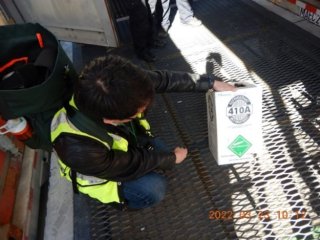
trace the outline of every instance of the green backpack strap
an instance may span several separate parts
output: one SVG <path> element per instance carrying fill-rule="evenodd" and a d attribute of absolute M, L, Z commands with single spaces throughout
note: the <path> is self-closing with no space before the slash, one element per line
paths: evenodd
<path fill-rule="evenodd" d="M 99 124 L 95 122 L 73 107 L 68 104 L 67 104 L 63 107 L 67 110 L 67 115 L 69 119 L 75 127 L 76 127 L 81 131 L 93 136 L 105 142 L 107 142 L 110 147 L 111 148 L 113 144 L 113 139 L 110 135 L 106 134 L 112 129 L 109 129 L 107 125 L 105 126 L 101 124 Z"/>

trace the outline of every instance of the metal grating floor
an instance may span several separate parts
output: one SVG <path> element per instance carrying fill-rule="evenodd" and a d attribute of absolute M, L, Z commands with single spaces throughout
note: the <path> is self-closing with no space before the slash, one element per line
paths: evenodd
<path fill-rule="evenodd" d="M 158 95 L 149 115 L 150 121 L 156 133 L 164 138 L 169 146 L 184 145 L 189 146 L 189 158 L 174 170 L 166 173 L 170 182 L 166 199 L 156 207 L 136 212 L 119 212 L 84 196 L 76 197 L 75 217 L 79 216 L 83 206 L 88 206 L 88 236 L 76 234 L 76 239 L 148 239 L 152 240 L 191 239 L 269 239 L 320 239 L 320 53 L 320 40 L 247 0 L 200 0 L 194 3 L 195 15 L 203 21 L 204 26 L 190 29 L 180 25 L 177 15 L 170 31 L 170 41 L 167 47 L 155 52 L 159 59 L 155 65 L 145 65 L 143 67 L 200 72 L 213 72 L 227 79 L 251 81 L 263 87 L 263 131 L 264 145 L 262 157 L 251 162 L 218 167 L 208 148 L 206 106 L 204 93 L 184 93 Z M 138 64 L 145 64 L 132 57 L 132 50 L 118 53 L 133 59 Z M 208 219 L 223 211 L 227 212 L 225 219 Z M 231 211 L 234 216 L 229 218 Z"/>

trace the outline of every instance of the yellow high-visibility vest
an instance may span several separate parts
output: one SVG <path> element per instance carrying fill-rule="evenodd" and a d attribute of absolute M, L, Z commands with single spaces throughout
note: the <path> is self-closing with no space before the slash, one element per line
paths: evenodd
<path fill-rule="evenodd" d="M 118 191 L 118 187 L 121 183 L 116 182 L 91 176 L 84 175 L 79 173 L 77 173 L 76 181 L 79 192 L 86 194 L 93 198 L 97 199 L 103 203 L 118 202 L 119 204 L 120 200 Z M 128 148 L 128 144 L 127 140 L 119 136 L 105 132 L 113 138 L 113 145 L 110 147 L 108 143 L 86 133 L 82 132 L 75 127 L 68 119 L 66 114 L 66 110 L 62 107 L 55 115 L 52 121 L 51 128 L 51 139 L 52 143 L 61 133 L 69 133 L 88 137 L 96 140 L 100 142 L 105 145 L 109 149 L 115 149 L 127 152 Z M 60 160 L 59 159 L 60 172 L 61 176 L 65 177 L 67 180 L 71 181 L 71 169 Z"/>
<path fill-rule="evenodd" d="M 103 179 L 97 177 L 85 175 L 78 173 L 77 174 L 76 180 L 78 191 L 98 200 L 104 203 L 116 202 L 120 203 L 120 196 L 119 198 L 118 187 L 122 184 L 119 182 L 110 181 Z M 52 143 L 61 133 L 69 133 L 88 137 L 96 140 L 102 143 L 109 149 L 121 150 L 122 151 L 127 152 L 128 148 L 128 141 L 120 136 L 111 133 L 105 132 L 113 138 L 113 142 L 111 148 L 108 143 L 97 138 L 93 136 L 83 132 L 79 130 L 68 120 L 65 108 L 61 108 L 55 115 L 52 121 L 51 126 L 51 139 Z M 71 169 L 66 165 L 59 159 L 60 172 L 61 176 L 65 177 L 69 181 L 71 182 Z M 144 117 L 143 119 L 143 114 L 139 114 L 137 117 L 141 126 L 145 128 L 146 132 L 150 133 L 150 125 Z M 75 107 L 75 104 L 72 97 L 70 104 Z"/>

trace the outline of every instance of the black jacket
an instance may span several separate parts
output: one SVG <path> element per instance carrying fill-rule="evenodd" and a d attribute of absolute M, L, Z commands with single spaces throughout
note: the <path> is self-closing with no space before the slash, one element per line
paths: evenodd
<path fill-rule="evenodd" d="M 175 163 L 175 153 L 163 153 L 155 152 L 139 146 L 129 141 L 128 151 L 126 152 L 115 150 L 110 150 L 101 143 L 93 139 L 83 136 L 66 133 L 62 133 L 56 139 L 54 143 L 54 148 L 61 160 L 68 166 L 79 173 L 114 181 L 126 181 L 138 178 L 153 170 L 158 169 L 168 170 L 174 167 Z M 205 91 L 212 87 L 213 80 L 212 76 L 203 75 L 180 72 L 158 71 L 146 71 L 152 80 L 157 93 L 170 92 L 180 92 Z M 124 136 L 127 140 L 129 139 Z"/>

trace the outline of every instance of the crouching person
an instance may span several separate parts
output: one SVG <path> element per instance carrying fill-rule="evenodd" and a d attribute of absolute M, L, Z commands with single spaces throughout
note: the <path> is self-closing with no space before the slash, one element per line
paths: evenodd
<path fill-rule="evenodd" d="M 95 59 L 84 68 L 75 85 L 73 97 L 67 105 L 56 113 L 51 124 L 51 139 L 58 156 L 61 174 L 71 182 L 75 192 L 80 192 L 107 204 L 112 203 L 125 208 L 138 209 L 154 206 L 164 198 L 166 189 L 166 178 L 156 170 L 168 170 L 185 160 L 188 152 L 186 148 L 177 147 L 170 152 L 158 138 L 153 137 L 148 122 L 144 117 L 144 113 L 153 101 L 155 93 L 170 92 L 203 91 L 213 88 L 218 91 L 235 89 L 232 85 L 219 81 L 215 81 L 211 76 L 179 72 L 157 71 L 150 71 L 144 70 L 124 59 L 116 56 L 109 56 Z"/>

